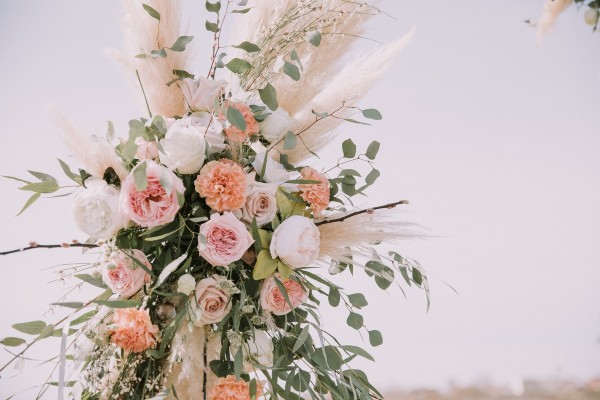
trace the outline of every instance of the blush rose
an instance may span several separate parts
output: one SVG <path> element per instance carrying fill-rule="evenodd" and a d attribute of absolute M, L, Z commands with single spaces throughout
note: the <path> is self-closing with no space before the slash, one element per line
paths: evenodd
<path fill-rule="evenodd" d="M 133 250 L 121 250 L 111 255 L 109 259 L 104 262 L 102 268 L 102 278 L 106 285 L 116 294 L 125 298 L 129 298 L 139 291 L 145 284 L 150 281 L 150 276 L 137 262 L 142 264 L 149 270 L 153 269 L 145 255 L 142 251 L 135 249 Z"/>
<path fill-rule="evenodd" d="M 219 286 L 218 279 L 222 279 L 217 274 L 212 277 L 204 278 L 197 283 L 195 291 L 196 305 L 196 313 L 197 315 L 196 324 L 201 326 L 220 322 L 229 312 L 232 306 L 230 298 Z"/>
<path fill-rule="evenodd" d="M 263 309 L 277 315 L 283 315 L 287 314 L 297 307 L 306 302 L 308 297 L 302 285 L 293 279 L 283 280 L 278 273 L 277 273 L 265 279 L 262 285 L 260 293 L 260 301 Z M 290 302 L 288 302 L 277 284 L 275 279 L 279 279 L 285 289 Z"/>
<path fill-rule="evenodd" d="M 213 266 L 226 266 L 233 262 L 241 259 L 246 251 L 254 242 L 253 238 L 247 230 L 245 225 L 240 221 L 230 212 L 226 212 L 222 215 L 214 213 L 209 220 L 200 226 L 199 232 L 204 238 L 199 241 L 199 254 Z"/>

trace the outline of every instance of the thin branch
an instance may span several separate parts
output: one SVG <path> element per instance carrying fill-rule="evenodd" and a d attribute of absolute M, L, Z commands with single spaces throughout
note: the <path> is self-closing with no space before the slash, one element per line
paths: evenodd
<path fill-rule="evenodd" d="M 25 251 L 33 249 L 44 248 L 50 249 L 55 248 L 71 248 L 75 247 L 82 248 L 96 248 L 100 246 L 97 244 L 75 243 L 70 243 L 54 244 L 46 245 L 34 243 L 30 243 L 28 247 L 21 248 L 3 252 L 0 252 L 0 255 L 6 255 Z"/>
<path fill-rule="evenodd" d="M 317 226 L 325 224 L 337 222 L 341 222 L 345 220 L 360 214 L 367 213 L 371 213 L 376 210 L 381 209 L 390 209 L 396 207 L 397 205 L 408 204 L 408 200 L 401 200 L 399 201 L 366 209 L 356 211 L 337 218 L 330 219 L 326 219 L 315 223 Z"/>

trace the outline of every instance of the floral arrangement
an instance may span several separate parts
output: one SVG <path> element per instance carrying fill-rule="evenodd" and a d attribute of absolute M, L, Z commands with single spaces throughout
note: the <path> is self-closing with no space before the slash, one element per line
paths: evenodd
<path fill-rule="evenodd" d="M 78 173 L 61 160 L 63 172 L 78 186 L 72 205 L 74 222 L 90 238 L 83 243 L 43 246 L 32 242 L 29 248 L 54 247 L 98 248 L 98 259 L 84 274 L 80 267 L 69 274 L 83 283 L 103 288 L 105 292 L 87 302 L 61 302 L 54 305 L 74 310 L 55 325 L 37 321 L 13 325 L 19 332 L 35 336 L 32 342 L 14 336 L 0 341 L 5 346 L 26 346 L 12 361 L 18 360 L 32 343 L 49 336 L 63 337 L 59 378 L 54 384 L 79 399 L 143 399 L 154 398 L 232 400 L 267 398 L 361 399 L 382 398 L 364 372 L 349 366 L 354 357 L 374 358 L 363 348 L 339 343 L 334 335 L 322 329 L 318 308 L 323 300 L 348 312 L 347 325 L 366 334 L 372 347 L 382 345 L 381 332 L 366 328 L 361 311 L 368 303 L 362 293 L 347 293 L 327 276 L 361 270 L 385 291 L 398 275 L 408 284 L 427 289 L 427 281 L 419 263 L 381 246 L 415 236 L 409 224 L 398 220 L 393 209 L 404 200 L 366 209 L 354 208 L 352 198 L 363 194 L 381 175 L 373 164 L 381 144 L 374 141 L 361 153 L 351 138 L 343 141 L 340 159 L 319 170 L 314 163 L 320 148 L 335 138 L 334 130 L 343 123 L 362 123 L 383 118 L 377 110 L 360 108 L 355 104 L 372 86 L 407 39 L 381 46 L 364 55 L 336 63 L 361 35 L 367 20 L 383 12 L 370 4 L 343 0 L 259 1 L 248 6 L 246 0 L 205 2 L 210 17 L 205 24 L 214 41 L 208 74 L 198 76 L 188 71 L 193 36 L 180 36 L 178 3 L 155 1 L 146 3 L 124 1 L 129 54 L 116 54 L 140 84 L 149 116 L 130 121 L 128 137 L 116 139 L 112 123 L 105 138 L 85 136 L 58 116 L 65 141 L 83 166 Z M 26 184 L 20 189 L 33 192 L 22 211 L 42 196 L 62 189 L 56 178 L 43 173 L 30 172 L 38 181 L 14 178 Z M 226 54 L 220 40 L 226 21 L 236 16 L 241 21 L 233 27 L 234 57 Z M 66 361 L 71 361 L 75 375 L 67 380 L 64 372 Z M 354 163 L 367 168 L 368 174 L 347 167 Z"/>

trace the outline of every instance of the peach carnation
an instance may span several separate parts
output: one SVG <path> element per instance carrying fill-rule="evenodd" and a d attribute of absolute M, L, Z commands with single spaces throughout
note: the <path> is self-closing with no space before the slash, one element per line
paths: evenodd
<path fill-rule="evenodd" d="M 246 129 L 242 131 L 238 128 L 236 126 L 232 125 L 224 129 L 225 134 L 228 140 L 232 142 L 239 143 L 243 142 L 248 136 L 256 135 L 259 131 L 259 124 L 254 117 L 252 111 L 249 106 L 242 103 L 231 102 L 227 105 L 239 111 L 243 116 L 245 120 L 246 124 Z"/>
<path fill-rule="evenodd" d="M 310 204 L 314 217 L 316 218 L 320 216 L 321 212 L 327 208 L 329 204 L 330 194 L 330 184 L 327 177 L 311 167 L 304 167 L 301 172 L 302 178 L 304 180 L 320 181 L 318 184 L 302 184 L 298 185 L 301 192 L 301 197 Z"/>
<path fill-rule="evenodd" d="M 113 319 L 114 327 L 109 332 L 111 341 L 120 347 L 126 350 L 138 353 L 154 347 L 157 342 L 155 334 L 159 331 L 158 326 L 152 324 L 148 309 L 140 310 L 133 308 L 119 309 L 115 310 Z"/>
<path fill-rule="evenodd" d="M 236 210 L 241 208 L 245 204 L 246 198 L 246 192 L 248 185 L 247 176 L 241 167 L 232 161 L 227 159 L 223 159 L 216 161 L 212 161 L 206 164 L 200 171 L 200 173 L 195 181 L 195 188 L 201 197 L 206 198 L 206 203 L 211 209 L 219 212 Z"/>
<path fill-rule="evenodd" d="M 224 378 L 219 378 L 211 391 L 210 400 L 251 400 L 249 385 L 248 383 L 241 379 L 237 380 L 234 375 L 229 375 Z M 256 394 L 256 398 L 262 396 L 262 388 L 260 384 L 257 384 Z"/>

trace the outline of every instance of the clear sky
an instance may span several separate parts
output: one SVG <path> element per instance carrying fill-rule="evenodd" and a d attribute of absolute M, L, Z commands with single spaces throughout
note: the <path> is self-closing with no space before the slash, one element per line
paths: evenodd
<path fill-rule="evenodd" d="M 433 307 L 426 313 L 424 297 L 416 290 L 408 290 L 406 300 L 398 289 L 381 292 L 362 275 L 342 277 L 347 288 L 368 293 L 365 323 L 384 332 L 384 345 L 373 350 L 377 363 L 358 363 L 380 388 L 429 386 L 442 387 L 450 381 L 471 382 L 485 376 L 501 384 L 524 378 L 562 378 L 582 381 L 600 374 L 600 268 L 600 183 L 600 120 L 600 34 L 594 34 L 574 8 L 566 12 L 538 48 L 535 43 L 535 30 L 522 21 L 538 16 L 544 1 L 384 1 L 381 6 L 398 19 L 380 18 L 369 35 L 382 41 L 393 40 L 416 25 L 418 31 L 411 45 L 399 55 L 388 75 L 360 104 L 380 109 L 385 119 L 369 130 L 353 126 L 343 128 L 341 137 L 352 135 L 364 145 L 376 138 L 384 143 L 377 163 L 383 175 L 367 202 L 373 205 L 404 198 L 411 201 L 404 216 L 427 227 L 436 238 L 406 243 L 397 251 L 422 262 L 430 274 Z M 145 114 L 120 69 L 102 54 L 106 47 L 120 48 L 118 1 L 0 1 L 0 174 L 24 177 L 26 168 L 62 176 L 55 157 L 69 158 L 45 109 L 51 103 L 89 133 L 103 134 L 107 120 L 113 120 L 119 135 L 126 135 L 128 120 Z M 82 259 L 76 250 L 37 251 L 0 258 L 3 285 L 0 294 L 0 337 L 15 335 L 10 324 L 39 318 L 66 288 L 61 284 L 47 284 L 56 274 L 43 268 Z M 0 214 L 1 249 L 23 247 L 30 240 L 48 244 L 83 237 L 70 219 L 70 197 L 40 201 L 20 217 L 14 217 L 27 197 L 12 180 L 0 180 L 1 201 Z M 12 380 L 0 379 L 0 395 L 5 396 L 40 381 L 43 371 L 32 360 L 25 364 L 28 375 Z M 344 323 L 344 317 L 324 308 L 325 324 L 344 341 L 362 342 Z M 211 43 L 202 29 L 201 1 L 190 6 L 189 23 L 200 42 Z M 39 345 L 40 352 L 50 355 L 58 352 L 58 341 Z M 199 54 L 198 71 L 206 71 L 206 56 Z M 460 293 L 456 295 L 444 282 L 451 284 Z"/>

